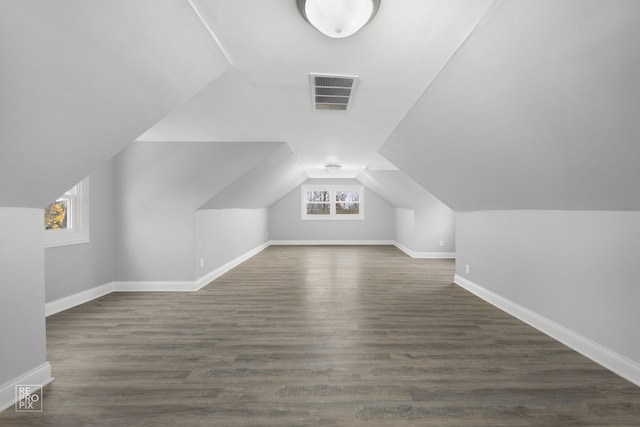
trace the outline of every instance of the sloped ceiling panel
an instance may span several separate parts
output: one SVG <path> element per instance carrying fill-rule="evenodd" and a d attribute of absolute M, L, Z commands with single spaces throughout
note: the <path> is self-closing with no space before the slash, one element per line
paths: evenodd
<path fill-rule="evenodd" d="M 384 171 L 368 170 L 363 172 L 356 178 L 365 185 L 370 188 L 387 201 L 394 206 L 399 208 L 414 209 L 437 206 L 443 209 L 449 208 L 423 187 L 401 171 Z"/>
<path fill-rule="evenodd" d="M 411 207 L 408 201 L 403 198 L 396 197 L 391 190 L 372 177 L 370 174 L 365 171 L 360 173 L 356 178 L 360 183 L 368 188 L 396 208 L 401 208 L 410 209 Z"/>
<path fill-rule="evenodd" d="M 0 17 L 0 54 L 3 63 L 0 80 L 0 206 L 43 207 L 119 151 L 180 104 L 186 101 L 223 72 L 230 64 L 187 1 L 127 0 L 71 1 L 9 0 L 3 2 Z"/>
<path fill-rule="evenodd" d="M 383 155 L 455 210 L 512 209 L 639 210 L 640 154 L 640 26 L 636 23 L 640 12 L 640 1 L 577 1 L 530 0 L 497 2 L 482 22 L 396 129 L 380 151 Z"/>
<path fill-rule="evenodd" d="M 308 177 L 298 162 L 296 157 L 289 147 L 283 143 L 280 147 L 246 173 L 234 181 L 203 205 L 200 209 L 251 208 L 265 208 L 269 207 L 305 181 Z"/>

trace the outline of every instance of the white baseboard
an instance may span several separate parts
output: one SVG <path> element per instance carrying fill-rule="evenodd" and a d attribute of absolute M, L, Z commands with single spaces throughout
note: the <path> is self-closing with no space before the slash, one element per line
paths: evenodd
<path fill-rule="evenodd" d="M 427 258 L 442 259 L 455 258 L 455 253 L 441 252 L 416 252 L 393 240 L 271 240 L 256 247 L 228 262 L 194 281 L 116 281 L 98 286 L 45 304 L 46 317 L 90 301 L 113 292 L 192 292 L 200 289 L 227 272 L 272 245 L 392 245 L 397 247 L 408 255 L 414 258 Z"/>
<path fill-rule="evenodd" d="M 270 242 L 265 242 L 265 243 L 228 262 L 196 280 L 194 285 L 195 289 L 193 290 L 199 290 L 211 282 L 237 266 L 254 256 L 263 250 L 270 246 Z"/>
<path fill-rule="evenodd" d="M 268 243 L 271 245 L 390 245 L 395 246 L 406 254 L 413 258 L 422 259 L 455 259 L 455 252 L 422 252 L 414 251 L 394 240 L 273 240 Z"/>
<path fill-rule="evenodd" d="M 268 243 L 271 245 L 337 245 L 392 245 L 395 243 L 391 240 L 272 240 Z"/>
<path fill-rule="evenodd" d="M 49 302 L 45 304 L 45 310 L 46 316 L 49 316 L 95 299 L 113 292 L 113 283 L 111 282 L 106 284 L 83 291 Z"/>
<path fill-rule="evenodd" d="M 633 383 L 640 386 L 640 364 L 630 360 L 603 346 L 561 325 L 550 320 L 543 316 L 505 298 L 467 279 L 456 274 L 454 278 L 455 283 L 484 300 L 571 348 L 581 354 L 611 371 Z"/>
<path fill-rule="evenodd" d="M 18 385 L 35 385 L 44 386 L 52 382 L 54 379 L 51 375 L 51 367 L 48 361 L 45 363 L 24 374 L 5 384 L 0 386 L 0 412 L 14 405 L 16 401 L 15 388 Z"/>
<path fill-rule="evenodd" d="M 269 246 L 271 242 L 266 242 L 217 268 L 204 276 L 194 281 L 120 281 L 112 282 L 83 291 L 45 304 L 46 317 L 85 303 L 113 292 L 195 292 L 230 270 L 263 250 Z"/>
<path fill-rule="evenodd" d="M 420 259 L 455 259 L 456 255 L 455 252 L 422 252 L 414 251 L 410 249 L 402 244 L 396 241 L 395 240 L 392 244 L 402 251 L 406 254 L 413 258 Z"/>
<path fill-rule="evenodd" d="M 45 304 L 45 313 L 47 317 L 85 303 L 113 292 L 185 292 L 197 290 L 195 281 L 131 281 L 125 282 L 121 281 L 119 282 L 112 282 L 82 291 L 75 294 L 52 301 Z"/>

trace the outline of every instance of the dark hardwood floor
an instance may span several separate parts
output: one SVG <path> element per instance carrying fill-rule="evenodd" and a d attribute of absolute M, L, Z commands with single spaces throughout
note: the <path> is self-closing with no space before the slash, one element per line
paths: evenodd
<path fill-rule="evenodd" d="M 197 293 L 115 293 L 47 318 L 48 352 L 56 381 L 44 389 L 43 414 L 15 413 L 12 407 L 0 414 L 0 425 L 219 426 L 636 426 L 640 425 L 640 389 L 548 337 L 486 303 L 452 283 L 454 268 L 453 260 L 413 260 L 391 246 L 367 247 L 270 247 Z"/>

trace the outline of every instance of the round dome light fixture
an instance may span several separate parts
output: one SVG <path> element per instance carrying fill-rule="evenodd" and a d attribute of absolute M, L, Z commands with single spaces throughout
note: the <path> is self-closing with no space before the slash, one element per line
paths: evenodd
<path fill-rule="evenodd" d="M 329 164 L 325 165 L 327 172 L 331 173 L 336 172 L 341 170 L 342 166 L 337 164 Z"/>
<path fill-rule="evenodd" d="M 367 24 L 376 14 L 380 4 L 380 0 L 297 0 L 298 9 L 304 18 L 319 31 L 328 36 L 334 38 L 343 38 L 351 36 Z"/>

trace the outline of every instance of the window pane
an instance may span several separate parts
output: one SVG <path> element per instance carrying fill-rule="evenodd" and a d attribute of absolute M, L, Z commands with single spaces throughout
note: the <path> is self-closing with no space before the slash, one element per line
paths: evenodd
<path fill-rule="evenodd" d="M 46 207 L 44 212 L 45 214 L 45 230 L 67 229 L 68 205 L 68 201 L 65 199 L 60 199 Z"/>
<path fill-rule="evenodd" d="M 336 194 L 336 201 L 339 202 L 359 202 L 359 192 L 357 191 L 337 191 Z"/>
<path fill-rule="evenodd" d="M 350 214 L 359 215 L 359 191 L 336 191 L 336 210 L 336 214 L 341 215 L 352 215 Z"/>
<path fill-rule="evenodd" d="M 329 191 L 308 191 L 306 192 L 305 201 L 308 202 L 330 202 L 329 193 Z"/>
<path fill-rule="evenodd" d="M 307 203 L 306 205 L 306 209 L 307 215 L 329 215 L 330 213 L 330 204 L 328 203 Z"/>
<path fill-rule="evenodd" d="M 336 214 L 341 215 L 359 214 L 359 203 L 345 202 L 341 202 L 343 203 L 336 203 Z"/>

